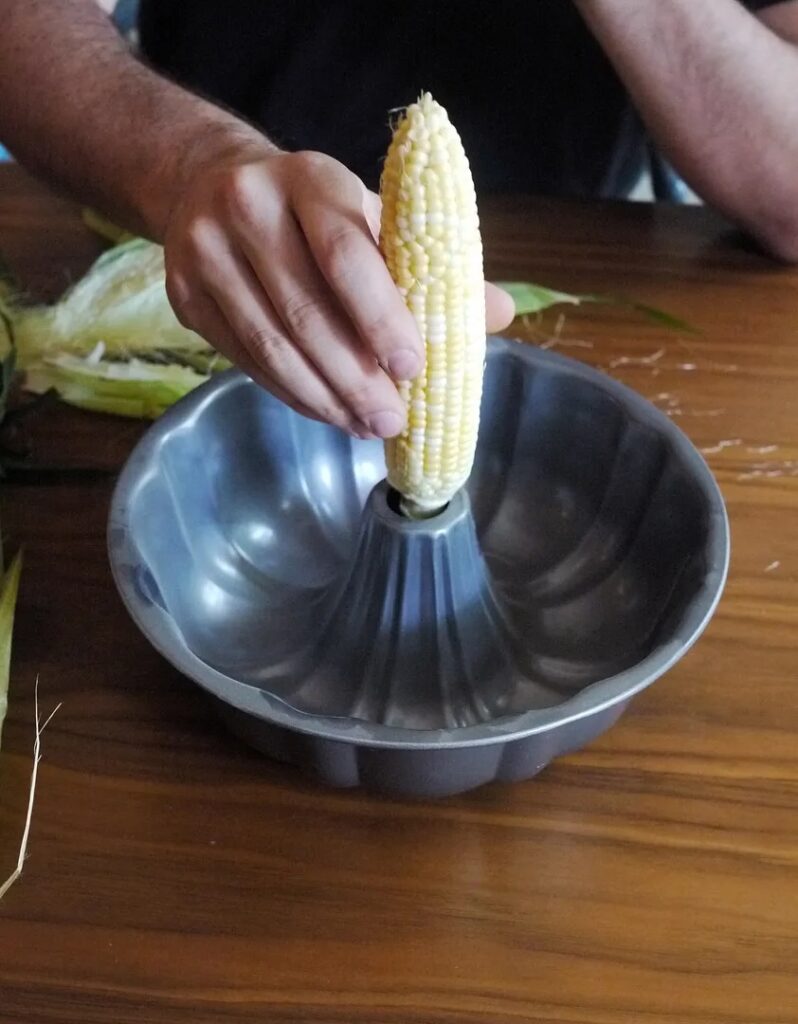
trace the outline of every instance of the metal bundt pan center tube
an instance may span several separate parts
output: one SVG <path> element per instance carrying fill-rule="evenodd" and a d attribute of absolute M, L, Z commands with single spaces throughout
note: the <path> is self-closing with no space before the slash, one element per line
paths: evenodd
<path fill-rule="evenodd" d="M 151 428 L 129 459 L 114 493 L 109 526 L 110 558 L 117 586 L 136 624 L 169 661 L 215 697 L 226 722 L 238 735 L 274 757 L 308 767 L 329 783 L 430 797 L 462 791 L 491 780 L 530 778 L 554 757 L 583 745 L 613 724 L 633 695 L 670 668 L 693 644 L 711 618 L 723 588 L 729 561 L 728 523 L 720 492 L 702 457 L 667 417 L 622 384 L 577 362 L 506 339 L 489 339 L 479 446 L 471 480 L 441 514 L 413 522 L 397 513 L 387 487 L 382 443 L 352 440 L 331 427 L 302 418 L 237 372 L 224 373 L 176 405 Z"/>

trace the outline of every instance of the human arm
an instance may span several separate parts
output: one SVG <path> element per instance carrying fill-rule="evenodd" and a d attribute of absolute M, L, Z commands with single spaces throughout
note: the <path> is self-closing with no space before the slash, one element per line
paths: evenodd
<path fill-rule="evenodd" d="M 749 231 L 773 254 L 788 261 L 798 261 L 798 93 L 798 0 L 787 0 L 761 11 L 757 18 L 736 0 L 715 0 L 711 3 L 675 0 L 573 0 L 629 90 L 651 134 L 682 176 L 702 197 Z"/>
<path fill-rule="evenodd" d="M 0 136 L 20 161 L 51 182 L 165 245 L 168 294 L 182 323 L 197 330 L 266 387 L 299 411 L 360 434 L 391 435 L 402 429 L 405 412 L 392 379 L 413 375 L 423 356 L 417 329 L 386 269 L 375 240 L 378 201 L 346 167 L 319 153 L 283 153 L 255 128 L 154 73 L 133 57 L 94 0 L 0 0 Z M 506 324 L 512 314 L 511 303 L 492 291 L 493 328 Z"/>

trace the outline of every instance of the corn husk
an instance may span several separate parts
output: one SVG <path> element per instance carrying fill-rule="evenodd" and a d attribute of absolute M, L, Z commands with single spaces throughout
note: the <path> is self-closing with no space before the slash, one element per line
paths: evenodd
<path fill-rule="evenodd" d="M 564 292 L 531 282 L 518 281 L 495 282 L 497 286 L 509 293 L 515 302 L 516 316 L 536 315 L 554 306 L 563 305 L 580 306 L 586 304 L 598 304 L 624 307 L 637 313 L 655 324 L 678 332 L 695 334 L 699 332 L 687 322 L 667 312 L 649 305 L 620 297 L 594 294 L 573 294 Z"/>
<path fill-rule="evenodd" d="M 64 401 L 84 409 L 135 418 L 155 419 L 174 403 L 206 381 L 208 377 L 187 366 L 168 364 L 153 364 L 135 358 L 124 362 L 113 362 L 64 354 L 47 358 L 26 371 L 25 388 L 34 393 L 43 393 L 54 389 Z"/>
<path fill-rule="evenodd" d="M 0 296 L 0 354 L 15 350 L 17 367 L 23 371 L 22 386 L 35 394 L 54 389 L 64 401 L 88 409 L 132 417 L 155 418 L 181 397 L 209 379 L 211 373 L 229 366 L 201 336 L 183 327 L 173 313 L 166 294 L 163 248 L 141 238 L 132 238 L 113 247 L 96 260 L 90 269 L 56 304 L 30 306 L 14 299 L 7 286 Z M 104 221 L 98 226 L 92 213 L 92 226 L 98 231 L 106 225 Z M 116 231 L 111 224 L 106 234 L 113 236 Z"/>
<path fill-rule="evenodd" d="M 6 314 L 11 321 L 19 368 L 24 369 L 53 354 L 88 355 L 102 341 L 107 357 L 114 358 L 140 357 L 147 352 L 212 355 L 214 351 L 205 340 L 179 323 L 168 301 L 165 285 L 164 255 L 162 247 L 142 239 L 133 239 L 112 248 L 98 258 L 86 274 L 54 305 L 26 306 L 6 300 Z"/>
<path fill-rule="evenodd" d="M 22 558 L 21 553 L 17 553 L 10 566 L 2 575 L 0 582 L 0 740 L 2 736 L 2 728 L 7 709 L 13 624 L 21 570 Z"/>
<path fill-rule="evenodd" d="M 114 245 L 133 239 L 135 235 L 120 227 L 100 213 L 91 208 L 83 208 L 82 213 L 82 219 L 85 225 L 91 230 Z"/>

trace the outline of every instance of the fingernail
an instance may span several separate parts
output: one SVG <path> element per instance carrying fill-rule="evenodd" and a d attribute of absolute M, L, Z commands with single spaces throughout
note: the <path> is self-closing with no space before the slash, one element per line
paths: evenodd
<path fill-rule="evenodd" d="M 363 429 L 355 428 L 350 428 L 349 431 L 352 436 L 358 439 L 366 441 L 376 439 L 376 435 Z"/>
<path fill-rule="evenodd" d="M 372 414 L 365 419 L 365 423 L 369 430 L 376 435 L 383 438 L 393 437 L 399 434 L 403 427 L 403 421 L 400 415 L 394 412 L 386 411 Z"/>
<path fill-rule="evenodd" d="M 396 380 L 409 380 L 417 376 L 421 369 L 421 364 L 418 355 L 413 351 L 409 349 L 401 349 L 391 354 L 387 360 L 387 369 L 391 376 Z"/>

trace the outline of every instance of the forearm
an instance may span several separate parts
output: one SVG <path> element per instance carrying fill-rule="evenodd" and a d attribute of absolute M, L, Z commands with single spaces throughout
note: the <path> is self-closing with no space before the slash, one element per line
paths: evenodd
<path fill-rule="evenodd" d="M 131 228 L 161 240 L 170 210 L 186 183 L 185 178 L 203 160 L 236 148 L 266 153 L 269 144 L 262 135 L 233 116 L 160 77 L 134 58 L 104 13 L 90 0 L 0 0 L 0 138 L 24 165 L 84 201 L 95 204 Z"/>
<path fill-rule="evenodd" d="M 655 140 L 688 182 L 701 196 L 748 229 L 777 255 L 798 260 L 798 107 L 791 99 L 798 94 L 798 48 L 778 36 L 734 0 L 713 0 L 713 4 L 680 0 L 574 0 L 623 79 Z"/>

